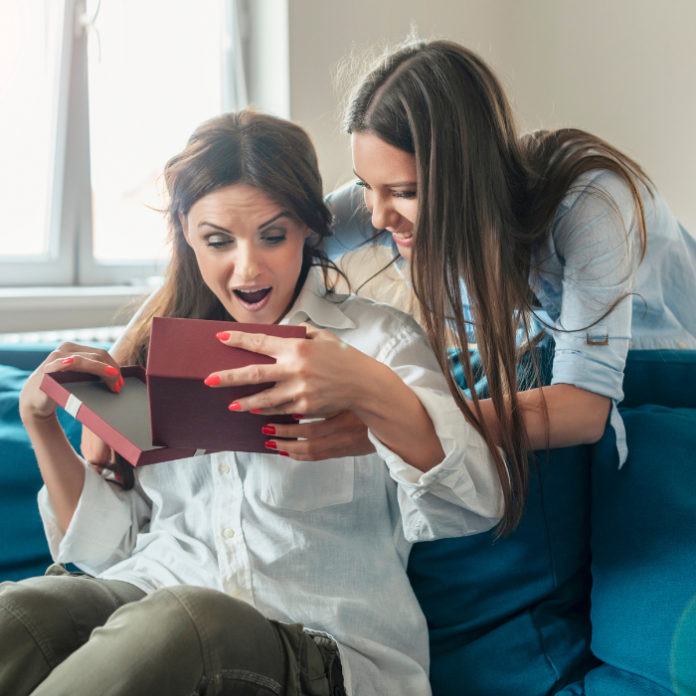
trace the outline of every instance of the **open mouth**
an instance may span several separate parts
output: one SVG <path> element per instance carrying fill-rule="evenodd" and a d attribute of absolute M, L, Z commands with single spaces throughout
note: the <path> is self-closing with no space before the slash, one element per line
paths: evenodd
<path fill-rule="evenodd" d="M 413 238 L 412 234 L 408 234 L 404 235 L 405 234 L 392 233 L 392 235 L 396 244 L 404 246 L 410 246 Z"/>
<path fill-rule="evenodd" d="M 250 290 L 234 289 L 233 292 L 238 298 L 243 305 L 249 309 L 260 309 L 265 305 L 265 301 L 268 297 L 272 289 L 270 286 L 265 288 L 253 289 Z"/>

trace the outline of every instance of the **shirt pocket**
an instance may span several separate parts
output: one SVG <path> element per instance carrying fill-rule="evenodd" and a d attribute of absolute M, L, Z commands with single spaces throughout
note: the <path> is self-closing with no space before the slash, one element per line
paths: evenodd
<path fill-rule="evenodd" d="M 305 512 L 332 505 L 352 502 L 354 493 L 355 457 L 347 457 L 324 460 L 313 462 L 295 461 L 279 456 L 277 462 L 264 462 L 260 482 L 260 499 L 267 504 L 282 508 Z"/>

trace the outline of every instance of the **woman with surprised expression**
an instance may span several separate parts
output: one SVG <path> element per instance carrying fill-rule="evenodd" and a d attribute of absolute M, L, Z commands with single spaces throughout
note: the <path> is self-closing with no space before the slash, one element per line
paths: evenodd
<path fill-rule="evenodd" d="M 172 256 L 162 288 L 149 298 L 113 354 L 65 343 L 30 377 L 21 395 L 20 412 L 33 444 L 45 484 L 38 501 L 55 564 L 44 577 L 0 585 L 0 693 L 40 696 L 237 694 L 419 696 L 430 693 L 427 625 L 405 573 L 413 542 L 492 529 L 502 515 L 501 490 L 489 448 L 460 414 L 423 332 L 409 315 L 371 301 L 326 290 L 331 264 L 318 246 L 330 230 L 315 153 L 305 132 L 289 122 L 244 110 L 204 123 L 165 168 Z M 300 436 L 307 424 L 266 427 L 268 453 L 221 452 L 134 468 L 119 460 L 120 485 L 88 464 L 71 448 L 56 418 L 56 404 L 38 388 L 44 374 L 68 369 L 99 375 L 115 393 L 124 388 L 119 366 L 146 363 L 151 319 L 157 316 L 230 321 L 230 329 L 217 335 L 223 343 L 273 356 L 276 364 L 215 372 L 204 381 L 212 389 L 238 384 L 275 383 L 270 389 L 230 404 L 230 422 L 240 410 L 264 414 L 300 414 L 323 419 L 325 456 L 303 450 L 303 443 L 280 438 Z M 307 339 L 286 339 L 234 331 L 234 321 L 307 326 Z M 368 445 L 346 457 L 340 440 L 359 421 Z M 68 573 L 67 562 L 76 564 L 83 573 Z"/>

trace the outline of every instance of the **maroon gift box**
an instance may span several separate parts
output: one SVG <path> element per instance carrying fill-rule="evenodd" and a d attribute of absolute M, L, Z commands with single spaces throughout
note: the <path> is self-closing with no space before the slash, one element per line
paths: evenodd
<path fill-rule="evenodd" d="M 263 416 L 246 412 L 232 412 L 227 408 L 233 401 L 269 388 L 272 384 L 249 385 L 236 387 L 208 387 L 202 382 L 211 373 L 256 364 L 272 364 L 276 360 L 268 356 L 224 345 L 215 337 L 219 331 L 242 331 L 291 338 L 305 338 L 306 327 L 247 324 L 219 321 L 161 318 L 153 318 L 147 368 L 127 366 L 120 369 L 125 383 L 119 395 L 112 392 L 98 376 L 69 371 L 46 373 L 40 388 L 134 466 L 149 464 L 189 457 L 208 451 L 223 450 L 274 453 L 265 447 L 266 437 L 260 430 L 267 423 L 294 423 L 291 415 Z"/>
<path fill-rule="evenodd" d="M 227 346 L 215 337 L 218 332 L 233 330 L 289 338 L 306 338 L 306 327 L 233 323 L 220 321 L 161 318 L 154 318 L 152 322 L 147 369 L 153 444 L 170 447 L 257 452 L 269 452 L 265 445 L 267 438 L 260 429 L 268 423 L 294 423 L 292 416 L 263 416 L 246 412 L 232 412 L 227 408 L 232 402 L 272 387 L 271 383 L 233 387 L 208 387 L 203 382 L 211 373 L 255 364 L 264 365 L 276 363 L 275 358 Z"/>

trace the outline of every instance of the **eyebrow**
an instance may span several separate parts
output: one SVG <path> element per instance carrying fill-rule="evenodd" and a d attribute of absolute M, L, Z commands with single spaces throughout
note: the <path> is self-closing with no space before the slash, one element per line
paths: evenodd
<path fill-rule="evenodd" d="M 258 226 L 258 230 L 260 231 L 266 228 L 276 221 L 280 218 L 285 217 L 290 218 L 290 213 L 287 211 L 283 211 L 271 219 L 265 222 Z M 199 230 L 203 226 L 208 226 L 232 236 L 232 233 L 228 230 L 224 228 L 209 222 L 205 221 L 201 221 L 198 225 Z"/>
<path fill-rule="evenodd" d="M 417 182 L 412 181 L 410 182 L 401 182 L 386 184 L 384 185 L 388 188 L 407 187 L 413 187 L 417 186 Z M 364 182 L 364 180 L 353 168 L 353 172 L 357 178 Z"/>
<path fill-rule="evenodd" d="M 263 224 L 259 225 L 258 230 L 261 230 L 267 227 L 280 218 L 283 217 L 291 218 L 289 211 L 283 211 L 277 215 Z"/>

